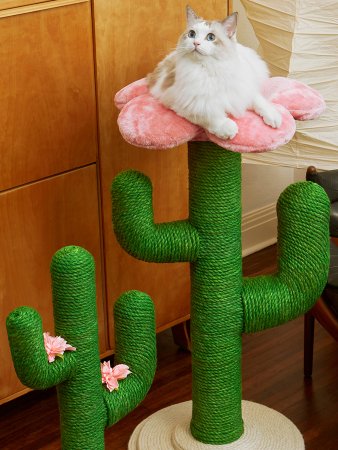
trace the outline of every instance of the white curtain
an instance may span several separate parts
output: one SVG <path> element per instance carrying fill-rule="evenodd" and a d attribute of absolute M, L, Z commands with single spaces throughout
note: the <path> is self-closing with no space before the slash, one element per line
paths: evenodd
<path fill-rule="evenodd" d="M 290 143 L 274 151 L 261 154 L 245 155 L 244 161 L 300 168 L 312 165 L 324 170 L 338 169 L 338 0 L 241 0 L 258 39 L 260 43 L 260 52 L 265 61 L 269 64 L 272 76 L 284 76 L 301 81 L 320 91 L 326 102 L 327 108 L 320 118 L 311 121 L 297 122 L 297 132 Z"/>

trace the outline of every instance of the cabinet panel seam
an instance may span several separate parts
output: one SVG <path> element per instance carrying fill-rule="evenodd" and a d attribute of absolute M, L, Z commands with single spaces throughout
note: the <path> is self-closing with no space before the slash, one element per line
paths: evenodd
<path fill-rule="evenodd" d="M 13 16 L 30 13 L 42 11 L 55 8 L 68 6 L 76 4 L 85 3 L 89 3 L 90 0 L 54 0 L 30 5 L 22 6 L 1 10 L 0 11 L 0 19 Z"/>

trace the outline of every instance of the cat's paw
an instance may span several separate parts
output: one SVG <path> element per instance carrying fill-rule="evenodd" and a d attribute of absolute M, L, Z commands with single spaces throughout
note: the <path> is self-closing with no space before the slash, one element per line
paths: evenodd
<path fill-rule="evenodd" d="M 238 126 L 233 120 L 226 118 L 224 120 L 215 126 L 209 129 L 208 131 L 220 138 L 223 139 L 233 139 L 236 135 L 238 132 Z"/>
<path fill-rule="evenodd" d="M 273 128 L 278 128 L 281 126 L 282 122 L 282 117 L 279 111 L 273 107 L 272 107 L 267 111 L 266 111 L 262 117 L 265 123 Z"/>

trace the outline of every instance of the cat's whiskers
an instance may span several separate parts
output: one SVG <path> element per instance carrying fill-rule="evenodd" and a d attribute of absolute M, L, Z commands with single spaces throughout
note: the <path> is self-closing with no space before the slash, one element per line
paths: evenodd
<path fill-rule="evenodd" d="M 175 54 L 178 55 L 184 55 L 189 53 L 190 51 L 190 49 L 182 48 L 178 48 L 176 49 L 175 50 Z M 192 48 L 191 50 L 193 50 Z"/>

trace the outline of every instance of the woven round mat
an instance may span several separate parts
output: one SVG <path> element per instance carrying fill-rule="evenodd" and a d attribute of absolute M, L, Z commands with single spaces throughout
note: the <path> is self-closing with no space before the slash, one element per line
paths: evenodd
<path fill-rule="evenodd" d="M 170 406 L 153 414 L 138 425 L 131 436 L 128 446 L 128 450 L 240 450 L 304 450 L 305 448 L 302 435 L 292 422 L 280 413 L 263 405 L 246 401 L 242 402 L 244 426 L 245 430 L 241 438 L 231 444 L 223 445 L 212 445 L 200 443 L 193 438 L 189 429 L 192 411 L 192 401 L 182 403 Z"/>

